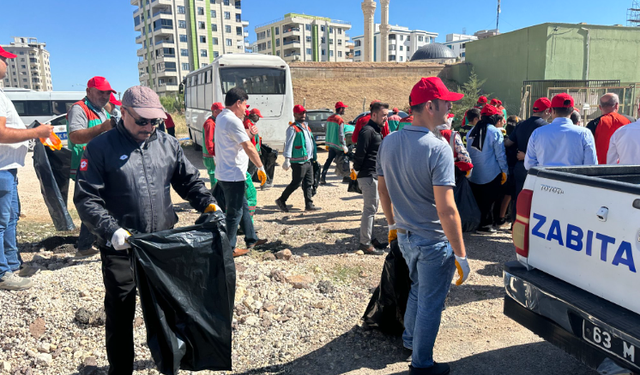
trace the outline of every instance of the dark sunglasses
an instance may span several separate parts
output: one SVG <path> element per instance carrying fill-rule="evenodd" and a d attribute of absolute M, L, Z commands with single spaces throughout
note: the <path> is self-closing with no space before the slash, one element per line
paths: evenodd
<path fill-rule="evenodd" d="M 136 119 L 136 117 L 130 112 L 128 108 L 125 107 L 125 109 L 133 118 L 136 125 L 141 126 L 146 126 L 147 124 L 151 124 L 152 126 L 156 126 L 160 125 L 163 121 L 163 119 L 158 118 L 154 119 L 150 119 L 142 118 Z"/>

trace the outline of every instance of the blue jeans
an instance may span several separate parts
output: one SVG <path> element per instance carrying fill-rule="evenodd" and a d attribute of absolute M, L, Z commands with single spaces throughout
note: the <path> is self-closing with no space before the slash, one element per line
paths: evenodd
<path fill-rule="evenodd" d="M 6 272 L 19 270 L 20 263 L 16 240 L 16 228 L 19 215 L 19 205 L 17 189 L 17 169 L 5 170 L 0 171 L 0 277 L 4 276 Z"/>
<path fill-rule="evenodd" d="M 245 181 L 233 182 L 218 181 L 223 191 L 226 208 L 226 219 L 227 233 L 232 250 L 235 249 L 237 240 L 237 231 L 239 225 L 245 234 L 245 240 L 247 247 L 257 242 L 258 238 L 255 232 L 245 194 L 246 185 Z"/>
<path fill-rule="evenodd" d="M 451 284 L 455 270 L 455 258 L 451 247 L 447 241 L 429 245 L 432 241 L 410 232 L 406 234 L 398 233 L 398 244 L 408 266 L 412 283 L 404 319 L 405 330 L 403 334 L 403 343 L 405 347 L 412 350 L 412 366 L 416 368 L 426 368 L 433 365 L 433 348 L 438 332 L 445 300 Z"/>

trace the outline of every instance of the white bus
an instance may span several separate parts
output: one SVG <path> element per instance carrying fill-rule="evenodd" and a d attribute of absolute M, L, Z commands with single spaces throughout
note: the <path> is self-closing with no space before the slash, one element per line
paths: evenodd
<path fill-rule="evenodd" d="M 86 96 L 85 91 L 36 91 L 24 89 L 10 88 L 5 88 L 4 93 L 13 103 L 20 117 L 27 126 L 35 120 L 43 123 L 55 116 L 66 114 L 73 104 Z"/>
<path fill-rule="evenodd" d="M 211 114 L 211 105 L 215 102 L 220 102 L 224 104 L 224 98 L 228 90 L 234 87 L 241 87 L 247 91 L 249 98 L 248 103 L 251 108 L 258 108 L 264 117 L 256 124 L 264 143 L 275 149 L 282 150 L 284 146 L 286 129 L 293 120 L 293 89 L 289 67 L 280 57 L 260 54 L 226 54 L 218 57 L 211 64 L 192 72 L 185 77 L 184 84 L 186 119 L 190 137 L 197 149 L 203 146 L 203 125 L 205 121 Z"/>

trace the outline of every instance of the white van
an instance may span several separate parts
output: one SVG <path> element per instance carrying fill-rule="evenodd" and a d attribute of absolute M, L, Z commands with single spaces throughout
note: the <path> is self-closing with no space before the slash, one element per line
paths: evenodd
<path fill-rule="evenodd" d="M 83 91 L 35 91 L 26 89 L 10 88 L 4 88 L 4 93 L 13 103 L 18 113 L 25 125 L 30 125 L 35 119 L 43 123 L 55 116 L 66 114 L 74 103 L 84 98 L 87 94 Z"/>
<path fill-rule="evenodd" d="M 263 116 L 257 124 L 259 131 L 264 143 L 275 149 L 282 150 L 284 146 L 286 129 L 293 120 L 293 89 L 289 67 L 280 57 L 260 54 L 226 54 L 218 57 L 211 64 L 192 72 L 185 77 L 184 84 L 186 115 L 186 121 L 191 139 L 198 149 L 203 146 L 203 125 L 205 121 L 211 114 L 211 105 L 215 102 L 220 102 L 224 104 L 224 98 L 228 90 L 234 87 L 241 87 L 247 91 L 249 98 L 248 103 L 251 108 L 258 108 Z"/>

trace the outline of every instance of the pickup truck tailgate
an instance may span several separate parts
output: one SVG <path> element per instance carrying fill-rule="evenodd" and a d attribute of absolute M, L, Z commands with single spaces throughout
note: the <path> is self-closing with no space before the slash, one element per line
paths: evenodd
<path fill-rule="evenodd" d="M 629 175 L 614 176 L 610 172 L 617 167 L 582 168 L 592 174 L 572 173 L 566 170 L 582 171 L 580 168 L 531 170 L 536 177 L 532 186 L 524 187 L 533 190 L 530 220 L 528 266 L 533 267 L 632 311 L 640 311 L 640 276 L 637 268 L 640 264 L 640 186 L 623 180 Z M 610 174 L 605 177 L 594 176 L 595 170 Z"/>

